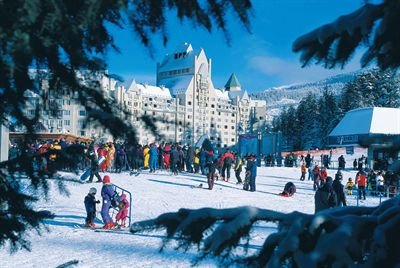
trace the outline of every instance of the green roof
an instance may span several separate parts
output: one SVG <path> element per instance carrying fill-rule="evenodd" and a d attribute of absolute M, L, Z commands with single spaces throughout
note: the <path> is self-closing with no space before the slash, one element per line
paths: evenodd
<path fill-rule="evenodd" d="M 226 84 L 225 83 L 225 88 L 240 87 L 241 87 L 240 83 L 235 74 L 233 72 L 232 74 Z"/>

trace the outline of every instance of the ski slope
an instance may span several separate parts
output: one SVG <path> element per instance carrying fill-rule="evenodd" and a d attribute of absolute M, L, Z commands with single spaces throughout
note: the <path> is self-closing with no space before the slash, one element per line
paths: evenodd
<path fill-rule="evenodd" d="M 96 187 L 98 191 L 97 198 L 100 198 L 101 183 L 84 184 L 68 181 L 66 184 L 70 193 L 69 197 L 60 194 L 55 183 L 51 186 L 49 201 L 43 200 L 37 204 L 37 208 L 51 211 L 56 217 L 45 222 L 48 232 L 43 229 L 41 237 L 35 232 L 30 232 L 28 238 L 32 243 L 32 252 L 21 250 L 11 256 L 8 247 L 0 249 L 0 267 L 55 267 L 72 260 L 80 261 L 75 267 L 190 267 L 192 262 L 198 254 L 195 249 L 186 252 L 175 250 L 173 241 L 161 254 L 159 250 L 165 232 L 137 234 L 124 233 L 120 232 L 106 233 L 76 227 L 83 224 L 86 215 L 83 200 L 90 187 Z M 139 221 L 154 218 L 165 212 L 174 212 L 183 207 L 193 209 L 202 207 L 225 208 L 248 205 L 285 212 L 298 211 L 306 213 L 314 213 L 314 194 L 311 181 L 299 181 L 300 173 L 300 168 L 269 167 L 258 168 L 258 174 L 256 182 L 258 192 L 249 192 L 242 190 L 242 186 L 235 184 L 236 180 L 231 178 L 230 182 L 217 181 L 213 190 L 193 188 L 201 183 L 207 188 L 206 176 L 190 174 L 181 174 L 176 177 L 164 171 L 159 171 L 154 174 L 144 172 L 137 176 L 131 176 L 127 173 L 116 174 L 110 173 L 111 182 L 132 192 L 133 196 L 132 210 L 134 221 Z M 270 224 L 257 223 L 250 241 L 251 250 L 257 250 L 264 241 L 266 236 L 275 230 L 275 226 Z M 293 197 L 287 198 L 278 195 L 288 181 L 294 182 L 297 188 L 297 192 Z M 198 263 L 198 267 L 219 267 L 217 259 L 210 258 Z M 379 204 L 379 199 L 370 197 L 360 205 L 373 206 Z M 346 183 L 348 177 L 355 178 L 355 171 L 344 171 L 344 178 Z M 356 199 L 351 195 L 348 199 L 349 205 L 356 205 Z M 328 175 L 333 177 L 337 170 L 328 170 Z M 76 175 L 70 174 L 63 175 L 79 179 Z"/>

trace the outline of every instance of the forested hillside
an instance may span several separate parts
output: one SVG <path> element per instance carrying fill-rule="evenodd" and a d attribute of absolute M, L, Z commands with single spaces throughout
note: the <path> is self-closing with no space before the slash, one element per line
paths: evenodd
<path fill-rule="evenodd" d="M 341 94 L 329 87 L 325 87 L 322 91 L 322 95 L 315 92 L 306 92 L 307 96 L 301 99 L 298 104 L 282 108 L 281 113 L 273 118 L 271 125 L 273 130 L 282 132 L 284 150 L 298 150 L 314 148 L 324 148 L 328 146 L 328 141 L 327 137 L 332 130 L 341 119 L 347 111 L 358 108 L 367 107 L 400 107 L 400 76 L 395 72 L 390 70 L 382 71 L 374 69 L 367 72 L 361 73 L 356 76 L 354 80 L 344 84 Z"/>

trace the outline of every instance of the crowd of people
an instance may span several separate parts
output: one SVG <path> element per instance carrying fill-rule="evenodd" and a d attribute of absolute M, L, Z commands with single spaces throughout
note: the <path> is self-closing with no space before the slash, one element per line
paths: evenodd
<path fill-rule="evenodd" d="M 251 154 L 244 157 L 228 149 L 224 153 L 218 154 L 209 146 L 196 147 L 177 143 L 153 143 L 145 145 L 109 142 L 100 144 L 75 142 L 67 142 L 63 140 L 28 143 L 22 146 L 10 146 L 9 158 L 13 159 L 22 154 L 32 155 L 34 160 L 34 166 L 39 169 L 76 171 L 76 169 L 85 170 L 90 168 L 89 183 L 96 177 L 96 182 L 103 183 L 102 195 L 103 199 L 102 216 L 105 223 L 105 228 L 111 228 L 114 221 L 108 216 L 110 207 L 109 202 L 111 194 L 107 187 L 110 183 L 108 175 L 101 179 L 99 172 L 118 173 L 125 171 L 136 172 L 147 169 L 151 174 L 158 170 L 167 170 L 175 175 L 182 172 L 202 174 L 207 177 L 208 189 L 213 190 L 215 180 L 231 181 L 231 172 L 233 168 L 236 184 L 243 184 L 243 189 L 252 192 L 256 191 L 257 164 L 255 155 Z M 366 200 L 367 190 L 372 195 L 388 194 L 392 196 L 396 195 L 400 180 L 399 176 L 390 171 L 378 171 L 368 168 L 367 158 L 363 156 L 353 161 L 353 169 L 358 171 L 354 179 L 350 177 L 344 185 L 342 171 L 346 168 L 346 162 L 342 154 L 338 159 L 338 170 L 334 179 L 327 174 L 331 164 L 332 150 L 330 154 L 322 154 L 317 162 L 310 153 L 303 155 L 289 153 L 282 157 L 278 154 L 264 156 L 265 166 L 282 166 L 295 167 L 300 166 L 301 175 L 299 180 L 312 180 L 315 192 L 315 212 L 325 208 L 337 206 L 346 206 L 346 195 L 353 194 L 353 190 L 357 189 L 358 198 Z M 88 212 L 86 222 L 87 226 L 91 226 L 93 222 L 93 209 L 95 209 L 95 188 L 91 188 L 88 195 L 85 199 L 85 206 Z M 73 159 L 74 165 L 69 165 L 56 159 L 62 155 L 53 152 L 60 151 L 79 152 L 80 148 L 83 152 Z M 295 185 L 290 184 L 285 186 L 282 196 L 291 196 L 296 192 Z M 119 215 L 119 220 L 124 219 L 127 215 Z M 244 177 L 242 177 L 243 170 L 245 170 Z M 45 154 L 49 150 L 51 154 Z"/>

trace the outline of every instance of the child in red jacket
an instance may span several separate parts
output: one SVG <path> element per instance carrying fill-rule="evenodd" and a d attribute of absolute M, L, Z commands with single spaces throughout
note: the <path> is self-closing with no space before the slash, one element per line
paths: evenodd
<path fill-rule="evenodd" d="M 119 211 L 116 216 L 116 223 L 118 226 L 119 227 L 125 227 L 127 215 L 128 215 L 129 203 L 127 199 L 125 194 L 122 194 L 120 199 L 119 206 Z"/>

